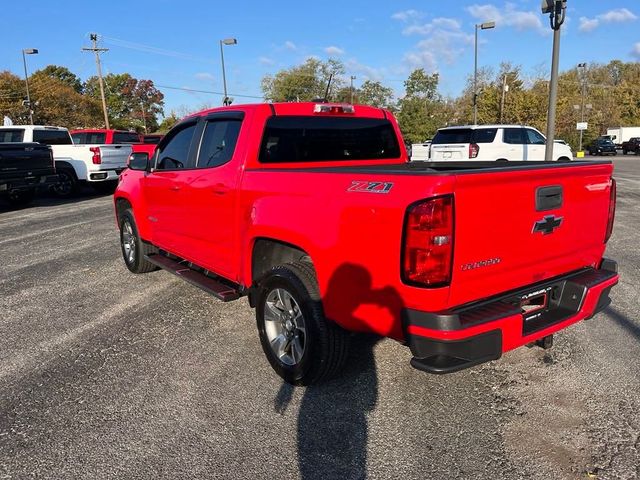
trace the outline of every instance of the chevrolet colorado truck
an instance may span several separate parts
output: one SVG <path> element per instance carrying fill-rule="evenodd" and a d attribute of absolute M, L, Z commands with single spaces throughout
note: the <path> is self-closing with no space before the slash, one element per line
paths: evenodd
<path fill-rule="evenodd" d="M 12 206 L 24 206 L 32 201 L 38 188 L 47 188 L 58 181 L 55 169 L 53 155 L 50 147 L 36 143 L 4 143 L 5 138 L 0 134 L 0 196 L 6 199 Z"/>
<path fill-rule="evenodd" d="M 31 125 L 16 125 L 12 126 L 0 126 L 0 138 L 7 138 L 14 142 L 33 142 L 51 146 L 59 181 L 51 188 L 58 197 L 68 197 L 73 195 L 81 183 L 85 183 L 100 191 L 112 191 L 118 179 L 118 174 L 126 168 L 131 149 L 131 145 L 74 145 L 68 130 L 62 127 Z"/>
<path fill-rule="evenodd" d="M 602 256 L 613 227 L 616 191 L 611 162 L 519 162 L 507 165 L 494 162 L 409 162 L 398 126 L 390 111 L 371 107 L 320 103 L 284 103 L 230 106 L 204 111 L 181 120 L 160 142 L 152 158 L 134 152 L 113 196 L 123 258 L 128 270 L 139 274 L 162 268 L 228 302 L 246 296 L 256 311 L 257 327 L 263 350 L 273 369 L 286 381 L 300 386 L 320 382 L 336 373 L 346 361 L 350 332 L 371 332 L 400 341 L 411 349 L 413 367 L 430 373 L 449 373 L 498 358 L 505 352 L 533 342 L 548 348 L 553 334 L 604 309 L 610 303 L 609 292 L 618 281 L 617 263 Z"/>

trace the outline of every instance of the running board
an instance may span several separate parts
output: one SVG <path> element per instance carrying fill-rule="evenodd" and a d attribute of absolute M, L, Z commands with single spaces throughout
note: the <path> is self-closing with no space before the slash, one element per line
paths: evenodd
<path fill-rule="evenodd" d="M 225 303 L 239 298 L 240 294 L 237 289 L 218 280 L 207 276 L 197 271 L 192 269 L 180 262 L 159 254 L 153 254 L 149 255 L 145 255 L 145 259 L 157 266 L 167 271 L 204 290 Z"/>

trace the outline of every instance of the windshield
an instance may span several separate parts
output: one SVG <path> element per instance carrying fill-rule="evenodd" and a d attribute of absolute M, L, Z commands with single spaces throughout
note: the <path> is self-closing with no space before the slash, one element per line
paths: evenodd
<path fill-rule="evenodd" d="M 259 159 L 261 163 L 305 162 L 355 160 L 388 159 L 399 158 L 401 154 L 396 134 L 391 122 L 385 119 L 342 117 L 277 116 L 268 119 L 262 142 Z"/>

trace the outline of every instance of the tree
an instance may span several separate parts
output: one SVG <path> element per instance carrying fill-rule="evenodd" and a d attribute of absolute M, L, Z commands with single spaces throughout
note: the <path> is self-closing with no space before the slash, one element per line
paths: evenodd
<path fill-rule="evenodd" d="M 329 78 L 332 77 L 331 88 L 329 93 L 330 97 L 332 92 L 341 91 L 345 84 L 344 80 L 340 76 L 344 74 L 344 65 L 339 60 L 331 59 L 324 62 L 315 58 L 309 58 L 301 65 L 280 71 L 274 75 L 266 75 L 261 82 L 261 87 L 266 101 L 277 102 L 302 101 L 311 101 L 317 98 L 324 98 Z"/>
<path fill-rule="evenodd" d="M 146 123 L 147 131 L 155 131 L 158 127 L 157 116 L 163 114 L 164 95 L 156 88 L 151 80 L 139 80 L 126 73 L 121 74 L 109 74 L 104 77 L 104 83 L 105 95 L 110 123 L 113 128 L 143 130 Z M 86 81 L 84 87 L 86 94 L 96 100 L 100 100 L 100 90 L 98 78 L 94 75 Z"/>
<path fill-rule="evenodd" d="M 168 132 L 170 129 L 180 121 L 180 117 L 176 113 L 175 111 L 171 111 L 169 115 L 164 118 L 157 128 L 157 132 L 164 133 Z"/>
<path fill-rule="evenodd" d="M 74 74 L 66 67 L 54 65 L 49 65 L 43 69 L 36 71 L 32 76 L 32 80 L 34 83 L 40 81 L 45 81 L 49 79 L 54 79 L 58 80 L 63 84 L 68 86 L 78 93 L 82 93 L 82 83 L 79 77 Z"/>
<path fill-rule="evenodd" d="M 438 73 L 428 74 L 422 69 L 417 69 L 412 72 L 404 83 L 406 94 L 398 103 L 397 118 L 404 138 L 412 143 L 420 143 L 432 137 L 437 129 L 443 125 L 446 110 L 443 106 L 443 102 L 437 91 L 439 80 Z"/>
<path fill-rule="evenodd" d="M 366 80 L 360 87 L 357 98 L 357 103 L 384 108 L 389 108 L 393 106 L 393 90 L 390 88 L 383 85 L 377 81 Z"/>
<path fill-rule="evenodd" d="M 9 71 L 2 71 L 0 74 L 0 117 L 7 116 L 16 124 L 28 123 L 28 111 L 27 107 L 23 105 L 23 101 L 26 100 L 26 92 L 24 80 Z"/>

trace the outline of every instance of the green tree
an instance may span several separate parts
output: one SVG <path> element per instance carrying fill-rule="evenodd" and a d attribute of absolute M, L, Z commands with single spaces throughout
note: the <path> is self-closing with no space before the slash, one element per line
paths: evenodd
<path fill-rule="evenodd" d="M 384 108 L 391 108 L 393 105 L 393 90 L 390 88 L 377 81 L 366 80 L 361 86 L 358 92 L 357 103 Z"/>
<path fill-rule="evenodd" d="M 148 131 L 155 131 L 158 127 L 157 117 L 163 113 L 164 95 L 156 88 L 151 80 L 139 80 L 126 73 L 121 74 L 109 74 L 104 77 L 104 83 L 105 95 L 110 123 L 113 128 L 143 130 L 145 123 Z M 100 100 L 100 90 L 98 78 L 93 76 L 86 81 L 84 87 L 86 94 L 95 99 Z"/>
<path fill-rule="evenodd" d="M 414 143 L 420 143 L 432 137 L 437 129 L 443 125 L 446 110 L 443 106 L 443 101 L 438 92 L 439 74 L 428 74 L 422 69 L 417 69 L 412 72 L 404 83 L 406 94 L 398 103 L 397 119 L 405 140 Z"/>
<path fill-rule="evenodd" d="M 78 93 L 82 93 L 82 83 L 79 77 L 74 74 L 66 67 L 54 65 L 48 65 L 48 66 L 35 72 L 32 76 L 32 80 L 34 83 L 40 81 L 45 82 L 50 79 L 58 80 L 63 84 L 68 86 Z"/>
<path fill-rule="evenodd" d="M 162 133 L 166 133 L 175 125 L 180 121 L 180 117 L 172 110 L 169 115 L 163 118 L 162 122 L 158 125 L 157 132 Z"/>
<path fill-rule="evenodd" d="M 340 60 L 330 59 L 324 62 L 315 58 L 309 58 L 301 65 L 280 71 L 273 75 L 266 75 L 261 82 L 261 87 L 265 100 L 275 102 L 304 101 L 311 101 L 317 98 L 324 98 L 329 78 L 332 77 L 331 88 L 328 94 L 331 99 L 331 92 L 341 92 L 345 84 L 341 77 L 344 73 L 344 66 Z"/>

